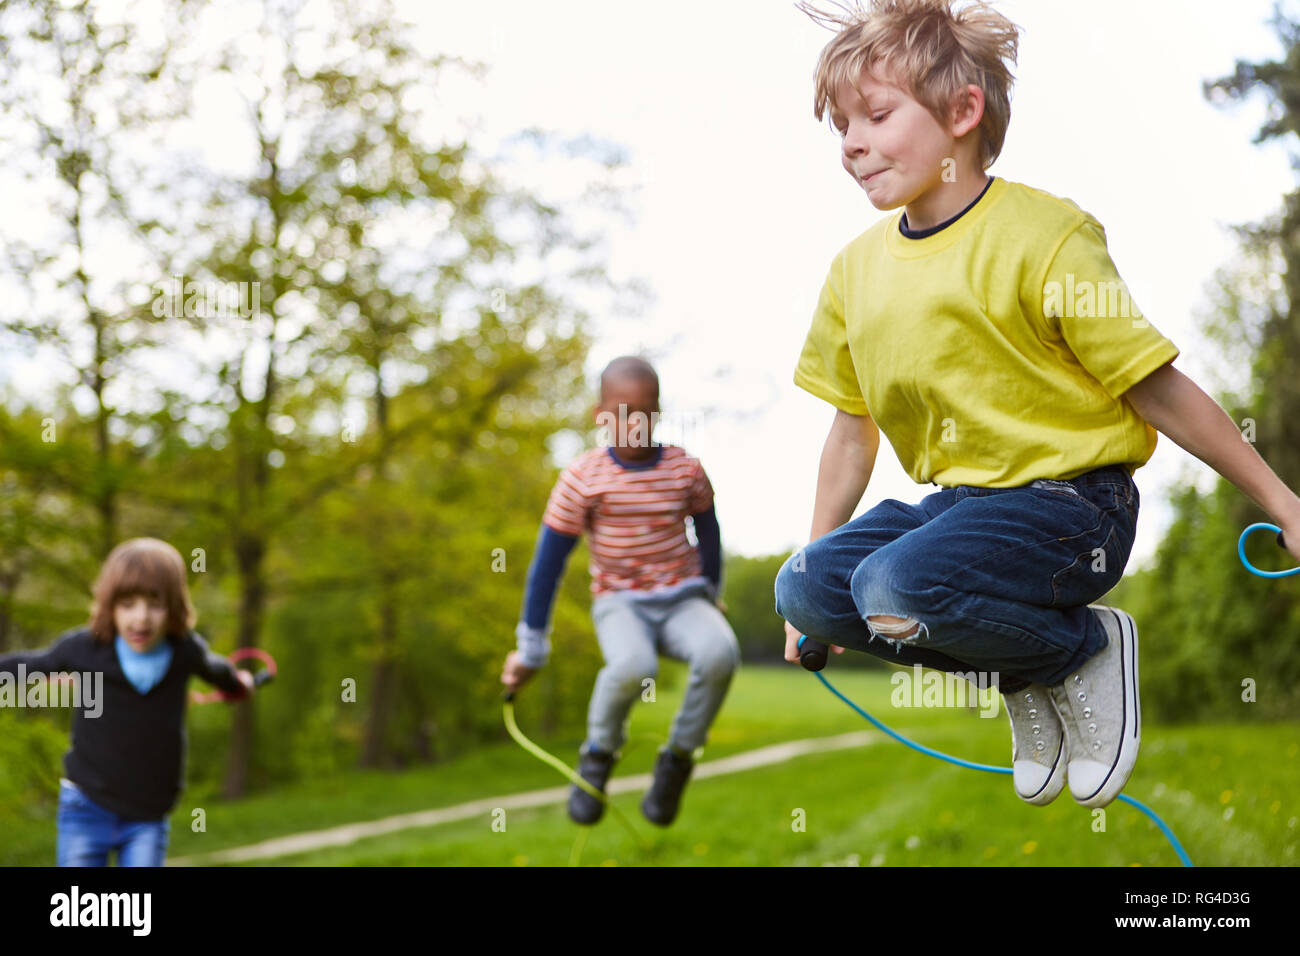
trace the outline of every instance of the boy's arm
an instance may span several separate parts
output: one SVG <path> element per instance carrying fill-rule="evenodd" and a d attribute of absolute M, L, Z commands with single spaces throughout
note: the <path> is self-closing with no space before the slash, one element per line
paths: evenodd
<path fill-rule="evenodd" d="M 569 555 L 577 543 L 576 536 L 561 533 L 542 522 L 532 562 L 529 569 L 520 621 L 516 629 L 519 662 L 533 670 L 544 666 L 549 656 L 550 646 L 547 638 L 552 604 Z"/>
<path fill-rule="evenodd" d="M 701 565 L 701 574 L 710 581 L 711 599 L 715 604 L 719 603 L 722 563 L 720 533 L 714 505 L 715 493 L 706 471 L 697 458 L 693 463 L 692 481 L 687 493 L 687 512 L 691 518 L 697 542 L 697 552 Z"/>
<path fill-rule="evenodd" d="M 1124 395 L 1147 422 L 1230 481 L 1271 516 L 1282 529 L 1287 551 L 1300 560 L 1300 498 L 1284 484 L 1243 436 L 1224 409 L 1192 381 L 1169 362 L 1127 390 Z"/>
<path fill-rule="evenodd" d="M 9 674 L 16 674 L 20 665 L 27 674 L 44 674 L 80 670 L 75 664 L 69 645 L 76 635 L 70 634 L 61 638 L 48 648 L 43 650 L 21 651 L 0 656 L 0 673 Z"/>
<path fill-rule="evenodd" d="M 227 693 L 239 697 L 244 697 L 248 689 L 245 682 L 240 678 L 238 669 L 224 656 L 212 652 L 204 639 L 196 633 L 191 632 L 187 639 L 190 643 L 189 652 L 192 656 L 191 672 L 201 679 Z"/>
<path fill-rule="evenodd" d="M 587 525 L 593 497 L 585 478 L 582 458 L 571 463 L 562 471 L 551 492 L 544 510 L 533 559 L 529 569 L 521 618 L 516 630 L 517 650 L 509 656 L 504 681 L 511 685 L 512 667 L 523 666 L 529 673 L 544 665 L 549 655 L 548 624 L 552 602 L 568 556 Z"/>
<path fill-rule="evenodd" d="M 849 521 L 862 498 L 871 477 L 879 447 L 880 430 L 870 415 L 856 415 L 838 408 L 821 455 L 810 540 L 814 541 Z M 801 659 L 798 645 L 800 631 L 786 621 L 785 660 L 795 664 Z M 832 645 L 837 653 L 843 653 L 843 647 Z"/>
<path fill-rule="evenodd" d="M 696 536 L 701 563 L 701 572 L 711 583 L 713 592 L 712 597 L 715 602 L 719 599 L 722 567 L 722 557 L 720 539 L 720 529 L 714 506 L 710 504 L 708 508 L 691 516 Z"/>
<path fill-rule="evenodd" d="M 819 538 L 849 521 L 861 500 L 873 471 L 880 441 L 879 428 L 870 416 L 853 414 L 838 409 L 821 454 L 810 541 Z"/>

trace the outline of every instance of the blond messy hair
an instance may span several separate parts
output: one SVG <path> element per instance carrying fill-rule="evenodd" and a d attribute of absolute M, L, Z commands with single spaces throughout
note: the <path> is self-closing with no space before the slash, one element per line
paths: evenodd
<path fill-rule="evenodd" d="M 795 5 L 820 25 L 839 31 L 821 52 L 815 73 L 814 115 L 820 122 L 828 106 L 835 111 L 834 91 L 845 84 L 858 88 L 859 76 L 883 66 L 893 72 L 900 84 L 945 127 L 951 107 L 969 84 L 977 85 L 984 93 L 985 107 L 978 129 L 982 168 L 987 169 L 1000 154 L 1009 124 L 1011 88 L 1015 80 L 1007 64 L 1016 64 L 1019 27 L 981 0 L 954 10 L 954 0 L 870 0 L 870 9 L 864 10 L 860 1 L 835 4 L 837 11 L 821 10 L 806 0 Z"/>

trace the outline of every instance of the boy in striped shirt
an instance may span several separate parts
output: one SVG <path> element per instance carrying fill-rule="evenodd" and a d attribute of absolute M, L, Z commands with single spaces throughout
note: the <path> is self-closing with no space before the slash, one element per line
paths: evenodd
<path fill-rule="evenodd" d="M 631 706 L 657 672 L 658 654 L 689 662 L 689 680 L 685 698 L 655 764 L 653 782 L 641 805 L 648 820 L 665 827 L 675 819 L 696 749 L 703 745 L 739 662 L 739 648 L 732 629 L 717 605 L 721 571 L 720 533 L 713 505 L 713 490 L 701 463 L 678 446 L 653 443 L 652 432 L 659 410 L 659 382 L 652 365 L 639 358 L 626 356 L 613 360 L 602 373 L 595 421 L 609 424 L 613 445 L 585 452 L 564 469 L 548 500 L 529 572 L 515 651 L 507 656 L 501 682 L 514 691 L 547 662 L 550 609 L 567 557 L 584 531 L 589 535 L 592 613 L 605 664 L 597 677 L 588 712 L 588 738 L 580 750 L 579 775 L 603 792 L 623 742 Z M 571 818 L 579 824 L 595 824 L 603 814 L 604 804 L 574 785 L 568 807 Z M 692 518 L 699 547 L 692 547 L 685 533 L 684 518 Z"/>

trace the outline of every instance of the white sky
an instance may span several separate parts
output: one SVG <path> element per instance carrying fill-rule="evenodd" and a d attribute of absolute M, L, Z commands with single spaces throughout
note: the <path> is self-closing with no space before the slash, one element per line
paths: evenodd
<path fill-rule="evenodd" d="M 518 129 L 536 127 L 608 139 L 626 147 L 635 222 L 613 222 L 608 232 L 613 274 L 644 279 L 656 297 L 643 315 L 598 317 L 590 378 L 615 354 L 645 350 L 657 362 L 662 386 L 661 440 L 679 442 L 701 458 L 713 481 L 725 547 L 746 554 L 792 551 L 808 538 L 819 453 L 835 410 L 794 386 L 791 377 L 826 270 L 835 252 L 882 216 L 840 167 L 837 137 L 812 117 L 812 73 L 818 52 L 830 37 L 785 0 L 666 0 L 646 5 L 617 0 L 494 0 L 480 3 L 398 0 L 399 10 L 416 24 L 419 47 L 486 63 L 486 78 L 454 86 L 456 112 L 479 119 L 478 143 L 487 154 Z M 1274 211 L 1295 181 L 1282 148 L 1250 145 L 1263 117 L 1262 100 L 1222 111 L 1203 99 L 1201 81 L 1230 73 L 1236 59 L 1274 58 L 1280 46 L 1266 24 L 1272 0 L 1090 0 L 1004 0 L 995 6 L 1023 28 L 1010 132 L 992 173 L 1072 199 L 1106 226 L 1111 253 L 1144 315 L 1183 350 L 1176 366 L 1213 393 L 1216 356 L 1195 331 L 1206 282 L 1237 248 L 1226 226 L 1256 220 Z M 1213 471 L 1163 437 L 1153 458 L 1137 475 L 1144 506 L 1131 569 L 1150 557 L 1168 521 L 1163 492 L 1182 473 L 1208 485 Z M 887 496 L 913 502 L 936 489 L 912 483 L 885 442 L 859 513 Z M 41 380 L 40 370 L 0 356 L 0 378 L 23 388 Z M 222 126 L 219 118 L 194 120 L 208 131 Z M 1216 369 L 1231 382 L 1236 369 Z"/>
<path fill-rule="evenodd" d="M 634 225 L 611 232 L 614 272 L 645 277 L 657 298 L 643 317 L 604 317 L 588 368 L 592 376 L 614 355 L 643 348 L 655 356 L 662 384 L 663 441 L 679 435 L 712 476 L 725 547 L 748 554 L 793 550 L 808 539 L 819 454 L 835 410 L 792 384 L 791 375 L 831 256 L 882 216 L 840 167 L 837 137 L 812 117 L 812 73 L 818 52 L 830 37 L 785 0 L 667 0 L 655 3 L 496 0 L 479 4 L 410 2 L 403 7 L 435 47 L 486 63 L 490 71 L 464 108 L 480 116 L 488 138 L 528 125 L 607 137 L 628 147 L 633 181 L 641 184 Z M 1275 210 L 1295 181 L 1282 148 L 1250 145 L 1264 114 L 1261 98 L 1224 111 L 1204 100 L 1201 83 L 1231 73 L 1236 59 L 1274 58 L 1280 47 L 1268 25 L 1270 0 L 1245 0 L 1229 5 L 1211 0 L 1004 0 L 995 7 L 1023 28 L 1010 134 L 992 173 L 1072 199 L 1106 226 L 1110 252 L 1144 314 L 1183 351 L 1175 365 L 1213 394 L 1212 353 L 1195 330 L 1205 282 L 1236 250 L 1226 225 L 1254 221 Z M 1163 436 L 1151 461 L 1136 474 L 1144 506 L 1130 569 L 1151 556 L 1169 519 L 1163 490 L 1183 472 L 1208 485 L 1213 471 Z M 859 514 L 887 496 L 915 503 L 935 488 L 913 484 L 884 442 Z"/>

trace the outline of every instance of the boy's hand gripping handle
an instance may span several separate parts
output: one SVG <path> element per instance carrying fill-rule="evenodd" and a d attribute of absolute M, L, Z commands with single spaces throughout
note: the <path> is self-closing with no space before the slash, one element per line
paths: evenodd
<path fill-rule="evenodd" d="M 814 672 L 819 671 L 824 668 L 827 662 L 830 648 L 825 644 L 803 634 L 800 638 L 797 646 L 800 652 L 800 664 L 807 670 Z"/>

